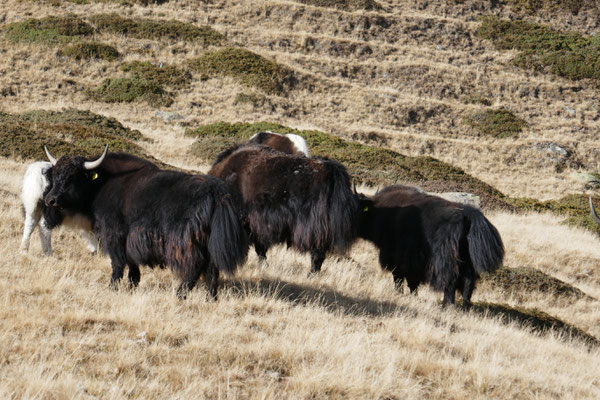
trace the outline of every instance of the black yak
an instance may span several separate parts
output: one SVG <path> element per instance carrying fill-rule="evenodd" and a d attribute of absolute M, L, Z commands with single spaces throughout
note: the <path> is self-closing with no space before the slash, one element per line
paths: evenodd
<path fill-rule="evenodd" d="M 222 178 L 242 196 L 245 205 L 247 216 L 247 225 L 251 239 L 261 262 L 265 261 L 267 251 L 271 245 L 284 242 L 302 252 L 311 252 L 311 272 L 319 272 L 328 251 L 344 254 L 356 238 L 358 207 L 358 200 L 352 191 L 349 176 L 344 166 L 335 161 L 323 158 L 308 158 L 303 156 L 286 154 L 266 146 L 245 144 L 236 146 L 220 154 L 208 174 Z"/>
<path fill-rule="evenodd" d="M 436 196 L 429 195 L 413 187 L 398 185 L 383 189 L 371 198 L 359 194 L 362 210 L 359 227 L 359 236 L 374 243 L 380 250 L 380 263 L 382 267 L 392 272 L 396 286 L 400 288 L 405 278 L 411 292 L 415 292 L 419 284 L 427 282 L 436 290 L 444 292 L 443 305 L 454 304 L 456 290 L 462 290 L 464 308 L 470 307 L 470 300 L 476 281 L 481 273 L 494 271 L 501 266 L 504 254 L 504 247 L 498 231 L 483 215 L 477 208 L 462 204 L 448 201 Z"/>
<path fill-rule="evenodd" d="M 306 141 L 300 136 L 293 134 L 286 134 L 284 135 L 269 131 L 263 131 L 252 136 L 246 144 L 260 144 L 265 145 L 288 154 L 301 154 L 309 158 L 310 156 Z"/>
<path fill-rule="evenodd" d="M 81 236 L 86 242 L 87 247 L 91 254 L 97 252 L 98 242 L 91 230 L 91 221 L 82 215 L 68 212 L 55 207 L 47 207 L 43 201 L 43 197 L 51 190 L 51 171 L 52 163 L 41 161 L 30 164 L 25 173 L 23 180 L 21 194 L 22 207 L 24 216 L 24 227 L 20 250 L 25 252 L 29 249 L 30 237 L 34 229 L 39 225 L 39 234 L 41 242 L 43 255 L 48 256 L 52 254 L 51 237 L 51 230 L 61 225 L 81 230 Z"/>
<path fill-rule="evenodd" d="M 129 267 L 128 276 L 131 285 L 137 286 L 140 279 L 139 265 L 162 266 L 167 265 L 183 280 L 176 293 L 182 299 L 195 285 L 200 276 L 204 273 L 211 297 L 216 299 L 219 271 L 231 273 L 244 261 L 248 250 L 247 234 L 244 229 L 241 202 L 223 181 L 212 176 L 187 174 L 181 172 L 161 170 L 155 164 L 132 155 L 121 153 L 107 153 L 108 145 L 101 157 L 93 162 L 79 156 L 61 157 L 52 168 L 53 187 L 44 199 L 47 206 L 58 207 L 85 215 L 92 221 L 93 229 L 102 244 L 103 250 L 110 256 L 112 267 L 111 287 L 115 288 L 123 276 L 125 265 Z"/>

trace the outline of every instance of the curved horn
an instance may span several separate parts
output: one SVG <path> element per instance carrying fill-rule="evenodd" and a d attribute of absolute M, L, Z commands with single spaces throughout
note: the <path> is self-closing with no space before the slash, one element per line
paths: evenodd
<path fill-rule="evenodd" d="M 107 153 L 108 149 L 108 144 L 107 144 L 102 155 L 97 160 L 93 161 L 88 161 L 84 162 L 84 168 L 87 170 L 91 170 L 99 167 L 102 163 Z"/>
<path fill-rule="evenodd" d="M 44 149 L 48 159 L 54 167 L 56 165 L 57 161 L 50 153 L 46 145 L 44 145 Z"/>
<path fill-rule="evenodd" d="M 354 194 L 357 194 L 356 185 L 356 181 L 354 181 L 353 184 L 353 190 Z"/>
<path fill-rule="evenodd" d="M 589 198 L 589 202 L 591 210 L 591 212 L 595 220 L 599 225 L 600 223 L 600 218 L 597 214 L 594 208 L 592 197 L 591 195 Z"/>

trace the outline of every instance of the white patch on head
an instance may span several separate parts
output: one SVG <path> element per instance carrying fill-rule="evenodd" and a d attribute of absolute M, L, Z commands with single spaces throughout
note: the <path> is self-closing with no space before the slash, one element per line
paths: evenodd
<path fill-rule="evenodd" d="M 310 155 L 308 147 L 306 141 L 301 137 L 295 134 L 286 134 L 285 136 L 293 143 L 298 152 L 299 152 L 303 153 L 306 157 L 310 157 Z"/>
<path fill-rule="evenodd" d="M 267 133 L 279 136 L 284 136 L 281 134 L 270 131 L 266 130 L 268 131 L 262 131 L 257 133 L 252 136 L 249 140 L 250 141 L 255 138 L 258 134 L 263 133 Z"/>

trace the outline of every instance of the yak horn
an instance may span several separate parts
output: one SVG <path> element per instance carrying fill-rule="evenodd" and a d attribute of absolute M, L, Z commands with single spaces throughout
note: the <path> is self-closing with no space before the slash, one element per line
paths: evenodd
<path fill-rule="evenodd" d="M 594 208 L 592 197 L 591 195 L 589 198 L 589 200 L 591 211 L 591 212 L 595 220 L 599 225 L 600 223 L 600 218 L 597 214 Z"/>
<path fill-rule="evenodd" d="M 44 144 L 44 149 L 48 159 L 54 167 L 56 165 L 57 161 L 50 153 L 47 147 Z"/>
<path fill-rule="evenodd" d="M 356 182 L 354 180 L 353 185 L 353 190 L 354 194 L 357 194 L 356 186 Z"/>
<path fill-rule="evenodd" d="M 84 162 L 84 168 L 87 170 L 92 170 L 99 167 L 102 163 L 107 153 L 108 149 L 108 144 L 107 144 L 102 155 L 97 160 L 93 161 L 88 161 Z"/>

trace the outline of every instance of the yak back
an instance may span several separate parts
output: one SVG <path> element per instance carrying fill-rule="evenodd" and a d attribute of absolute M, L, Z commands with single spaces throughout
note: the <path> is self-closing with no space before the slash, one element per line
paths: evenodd
<path fill-rule="evenodd" d="M 345 253 L 357 235 L 357 222 L 358 202 L 351 189 L 349 176 L 344 166 L 333 160 L 318 157 L 308 158 L 301 155 L 286 154 L 262 145 L 242 145 L 228 150 L 218 157 L 209 174 L 222 178 L 240 193 L 246 207 L 251 231 L 255 238 L 264 243 L 276 243 L 288 241 L 301 251 L 309 251 L 315 248 L 331 249 L 340 253 Z"/>

